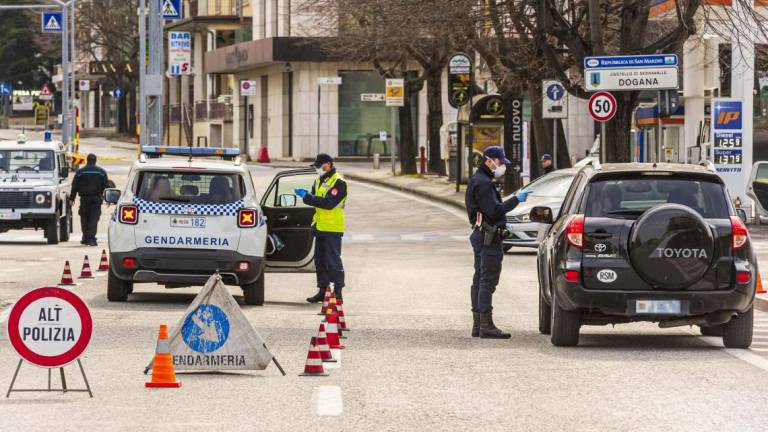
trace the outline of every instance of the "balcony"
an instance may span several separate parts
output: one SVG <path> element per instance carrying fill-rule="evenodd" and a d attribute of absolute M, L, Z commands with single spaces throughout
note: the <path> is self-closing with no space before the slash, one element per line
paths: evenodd
<path fill-rule="evenodd" d="M 208 101 L 195 101 L 195 122 L 216 121 L 231 121 L 233 117 L 233 104 L 213 99 Z"/>

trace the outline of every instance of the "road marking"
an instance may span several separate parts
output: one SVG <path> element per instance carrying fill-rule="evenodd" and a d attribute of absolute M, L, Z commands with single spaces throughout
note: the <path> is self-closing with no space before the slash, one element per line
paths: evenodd
<path fill-rule="evenodd" d="M 335 362 L 327 362 L 323 363 L 324 368 L 329 369 L 337 369 L 341 368 L 342 361 L 342 357 L 341 350 L 339 349 L 331 349 L 332 357 L 337 361 Z"/>
<path fill-rule="evenodd" d="M 395 195 L 406 198 L 438 208 L 447 212 L 455 216 L 465 222 L 467 222 L 467 214 L 449 205 L 432 201 L 413 194 L 401 192 L 387 188 L 374 185 L 364 182 L 347 180 L 347 181 L 361 186 Z"/>
<path fill-rule="evenodd" d="M 317 414 L 321 416 L 338 416 L 342 414 L 343 410 L 342 390 L 339 386 L 325 386 L 319 386 L 317 390 Z"/>

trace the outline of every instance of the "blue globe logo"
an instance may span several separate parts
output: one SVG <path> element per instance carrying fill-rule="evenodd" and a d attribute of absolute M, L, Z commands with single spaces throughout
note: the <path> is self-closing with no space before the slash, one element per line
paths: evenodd
<path fill-rule="evenodd" d="M 187 317 L 182 327 L 181 333 L 184 341 L 192 350 L 202 353 L 209 353 L 215 351 L 224 345 L 228 339 L 230 328 L 230 324 L 226 315 L 218 306 L 210 304 L 201 304 L 191 313 Z"/>

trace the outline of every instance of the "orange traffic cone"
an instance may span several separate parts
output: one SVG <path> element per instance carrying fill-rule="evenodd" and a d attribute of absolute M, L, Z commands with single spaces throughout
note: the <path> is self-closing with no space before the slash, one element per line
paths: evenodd
<path fill-rule="evenodd" d="M 260 147 L 257 159 L 257 162 L 262 163 L 268 163 L 271 161 L 270 160 L 267 147 Z"/>
<path fill-rule="evenodd" d="M 340 337 L 338 327 L 338 317 L 335 305 L 331 305 L 327 310 L 326 321 L 327 319 L 326 331 L 328 339 L 328 343 L 331 349 L 342 349 L 346 348 L 341 344 L 339 337 Z"/>
<path fill-rule="evenodd" d="M 318 334 L 316 340 L 316 344 L 317 348 L 320 353 L 320 356 L 323 362 L 336 362 L 337 360 L 333 358 L 332 353 L 328 344 L 327 339 L 327 335 L 325 330 L 325 326 L 322 322 L 319 327 Z"/>
<path fill-rule="evenodd" d="M 181 382 L 176 380 L 174 368 L 169 346 L 167 327 L 165 324 L 161 324 L 159 330 L 157 345 L 152 367 L 152 372 L 151 381 L 145 383 L 145 387 L 160 388 L 158 387 L 169 388 L 176 388 L 181 387 Z"/>
<path fill-rule="evenodd" d="M 335 295 L 335 292 L 331 292 L 328 306 L 326 309 L 326 314 L 333 312 L 336 316 L 338 324 L 340 322 L 340 318 L 338 306 L 338 302 Z M 339 338 L 347 339 L 343 334 L 343 329 L 339 324 L 338 329 Z M 326 320 L 327 322 L 327 315 Z"/>
<path fill-rule="evenodd" d="M 349 329 L 346 323 L 343 307 L 343 301 L 340 297 L 338 300 L 337 298 L 337 306 L 339 321 L 339 326 L 344 332 L 349 331 Z"/>
<path fill-rule="evenodd" d="M 766 290 L 763 286 L 761 276 L 759 271 L 757 274 L 756 293 L 759 294 L 765 294 Z"/>
<path fill-rule="evenodd" d="M 76 285 L 73 280 L 69 262 L 68 259 L 65 263 L 65 264 L 62 276 L 59 285 L 64 286 L 71 286 Z"/>
<path fill-rule="evenodd" d="M 91 271 L 88 259 L 88 258 L 87 254 L 84 258 L 84 260 L 79 279 L 93 279 L 94 277 Z"/>
<path fill-rule="evenodd" d="M 304 372 L 298 375 L 303 376 L 325 376 L 329 375 L 324 370 L 321 357 L 317 347 L 313 346 L 311 341 L 309 348 L 305 365 Z"/>
<path fill-rule="evenodd" d="M 333 292 L 330 286 L 329 285 L 326 289 L 320 311 L 318 315 L 324 316 L 325 314 L 325 309 L 328 307 L 331 294 Z"/>
<path fill-rule="evenodd" d="M 110 270 L 109 269 L 109 265 L 106 253 L 105 249 L 104 251 L 103 249 L 99 265 L 97 271 L 101 272 Z"/>

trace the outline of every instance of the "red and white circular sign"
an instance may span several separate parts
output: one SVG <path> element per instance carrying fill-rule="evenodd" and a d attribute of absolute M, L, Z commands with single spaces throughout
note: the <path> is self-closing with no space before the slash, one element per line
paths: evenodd
<path fill-rule="evenodd" d="M 90 312 L 84 301 L 72 291 L 57 287 L 44 287 L 32 290 L 21 297 L 13 306 L 10 312 L 7 328 L 9 340 L 15 351 L 26 361 L 37 366 L 51 368 L 63 366 L 77 359 L 86 349 L 92 336 L 93 324 Z"/>
<path fill-rule="evenodd" d="M 617 101 L 610 92 L 595 92 L 590 98 L 588 105 L 590 114 L 595 121 L 601 122 L 605 122 L 613 118 L 616 113 L 617 107 Z"/>

